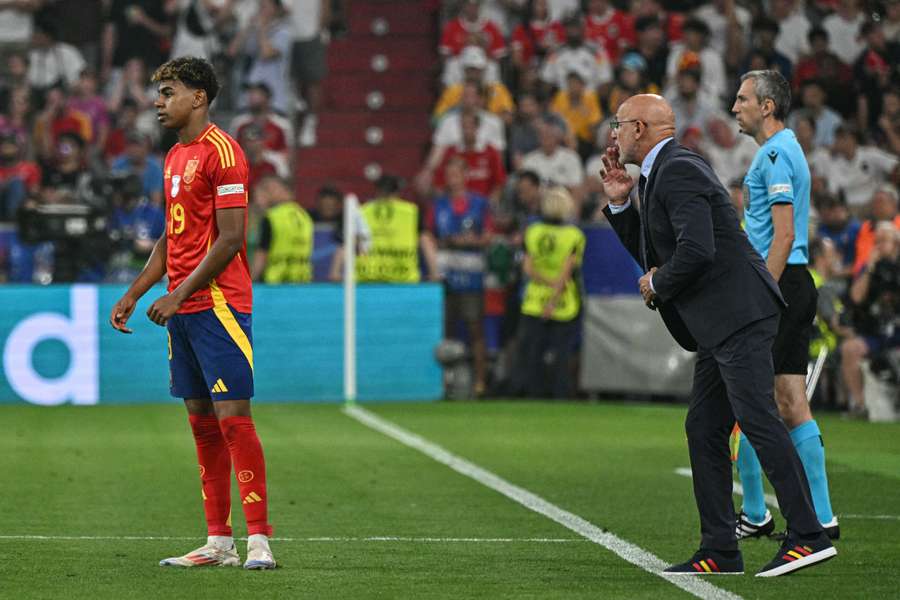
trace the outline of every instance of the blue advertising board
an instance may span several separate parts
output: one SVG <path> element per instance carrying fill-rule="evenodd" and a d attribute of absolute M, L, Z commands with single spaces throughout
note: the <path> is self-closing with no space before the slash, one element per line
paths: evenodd
<path fill-rule="evenodd" d="M 129 336 L 113 330 L 108 323 L 110 308 L 126 289 L 122 286 L 64 285 L 46 286 L 0 285 L 0 348 L 3 360 L 0 381 L 0 403 L 66 404 L 178 402 L 169 396 L 166 331 L 150 322 L 144 314 L 151 302 L 165 292 L 161 287 L 151 290 L 140 302 L 128 325 L 135 331 Z M 343 289 L 334 283 L 293 286 L 254 286 L 253 324 L 256 401 L 337 401 L 343 398 Z M 438 284 L 411 285 L 360 285 L 357 289 L 357 349 L 358 399 L 363 400 L 437 400 L 442 394 L 442 373 L 432 354 L 443 332 L 443 291 Z"/>

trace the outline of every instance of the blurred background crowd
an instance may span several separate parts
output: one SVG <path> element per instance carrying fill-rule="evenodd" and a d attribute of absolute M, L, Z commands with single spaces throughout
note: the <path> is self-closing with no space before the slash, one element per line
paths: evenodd
<path fill-rule="evenodd" d="M 793 107 L 787 121 L 805 150 L 813 178 L 810 267 L 821 290 L 814 358 L 822 344 L 830 350 L 826 401 L 859 415 L 865 412 L 861 362 L 896 376 L 900 328 L 900 219 L 897 188 L 900 178 L 900 0 L 426 0 L 418 4 L 433 17 L 434 61 L 431 73 L 430 141 L 408 173 L 365 172 L 376 190 L 358 216 L 361 281 L 444 281 L 448 337 L 462 338 L 472 363 L 472 392 L 572 396 L 577 362 L 581 259 L 585 242 L 570 227 L 603 226 L 599 157 L 610 142 L 609 120 L 623 101 L 635 93 L 662 93 L 675 109 L 678 139 L 708 159 L 742 212 L 743 177 L 758 147 L 739 132 L 730 111 L 741 73 L 754 69 L 777 69 L 793 84 Z M 224 83 L 212 117 L 241 143 L 251 165 L 250 255 L 254 279 L 270 284 L 340 279 L 343 190 L 338 182 L 319 187 L 313 200 L 297 202 L 295 174 L 303 174 L 301 150 L 320 143 L 320 113 L 327 102 L 329 43 L 346 35 L 349 16 L 374 2 L 353 0 L 0 0 L 0 280 L 16 283 L 127 282 L 136 275 L 166 224 L 161 161 L 175 137 L 157 126 L 149 75 L 165 59 L 191 53 L 212 60 Z M 415 271 L 384 268 L 379 255 L 414 259 Z M 402 218 L 411 230 L 400 234 L 378 224 Z M 366 130 L 372 144 L 391 133 Z M 372 33 L 391 37 L 386 28 L 372 21 Z M 378 110 L 380 99 L 368 96 L 369 109 Z M 567 243 L 562 261 L 556 244 Z"/>

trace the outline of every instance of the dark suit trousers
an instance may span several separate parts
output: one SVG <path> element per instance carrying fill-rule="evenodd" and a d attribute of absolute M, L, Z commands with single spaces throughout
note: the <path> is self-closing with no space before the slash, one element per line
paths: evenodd
<path fill-rule="evenodd" d="M 771 352 L 779 317 L 774 315 L 752 323 L 737 331 L 716 347 L 699 349 L 695 368 L 691 403 L 686 418 L 686 430 L 692 467 L 694 492 L 700 516 L 702 548 L 726 551 L 738 549 L 735 533 L 736 519 L 732 497 L 732 466 L 729 453 L 728 438 L 736 420 L 756 450 L 765 474 L 774 487 L 781 511 L 787 521 L 789 530 L 802 540 L 816 540 L 824 534 L 813 509 L 807 478 L 786 426 L 779 416 L 773 397 L 774 375 Z"/>

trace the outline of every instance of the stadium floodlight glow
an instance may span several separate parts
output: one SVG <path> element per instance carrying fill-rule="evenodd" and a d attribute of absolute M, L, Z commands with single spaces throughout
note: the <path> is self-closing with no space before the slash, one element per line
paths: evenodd
<path fill-rule="evenodd" d="M 363 172 L 366 179 L 373 182 L 377 180 L 382 174 L 382 167 L 377 162 L 373 162 L 367 164 L 364 168 Z"/>
<path fill-rule="evenodd" d="M 381 127 L 375 126 L 371 126 L 366 129 L 365 136 L 367 142 L 371 145 L 375 146 L 380 144 L 383 140 L 383 131 Z"/>
<path fill-rule="evenodd" d="M 389 31 L 390 27 L 388 21 L 382 17 L 376 17 L 371 23 L 371 32 L 375 35 L 380 37 L 386 35 Z"/>
<path fill-rule="evenodd" d="M 383 72 L 387 70 L 389 66 L 389 61 L 387 57 L 383 54 L 376 54 L 371 57 L 370 66 L 372 70 L 379 73 Z"/>
<path fill-rule="evenodd" d="M 368 93 L 366 97 L 366 104 L 370 110 L 378 110 L 384 106 L 385 100 L 383 93 L 377 90 L 375 90 Z"/>

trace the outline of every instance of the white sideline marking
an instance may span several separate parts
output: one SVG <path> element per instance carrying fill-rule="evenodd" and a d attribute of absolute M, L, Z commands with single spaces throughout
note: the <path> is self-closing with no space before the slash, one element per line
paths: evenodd
<path fill-rule="evenodd" d="M 848 519 L 888 520 L 896 520 L 900 521 L 900 515 L 873 515 L 851 514 L 836 514 L 839 518 Z M 774 495 L 766 493 L 764 496 L 765 503 L 771 507 L 778 508 L 777 500 Z M 692 470 L 689 468 L 677 468 L 674 472 L 679 475 L 692 478 Z M 739 482 L 733 482 L 733 493 L 739 495 L 743 496 L 743 487 Z"/>
<path fill-rule="evenodd" d="M 774 508 L 778 508 L 777 498 L 774 495 L 766 493 L 764 496 L 764 500 L 767 505 Z M 692 472 L 690 468 L 677 468 L 674 473 L 685 477 L 692 478 Z M 733 493 L 738 495 L 743 496 L 743 488 L 741 484 L 737 482 L 733 482 Z"/>
<path fill-rule="evenodd" d="M 432 537 L 375 536 L 369 537 L 309 537 L 305 538 L 277 537 L 270 538 L 275 542 L 397 542 L 420 543 L 493 543 L 498 544 L 531 543 L 546 544 L 583 543 L 587 541 L 579 538 L 468 538 Z M 202 537 L 140 536 L 60 536 L 38 535 L 0 535 L 0 539 L 9 540 L 26 540 L 49 541 L 65 540 L 70 541 L 202 541 Z M 246 541 L 246 537 L 234 539 Z"/>
<path fill-rule="evenodd" d="M 361 423 L 409 447 L 505 496 L 527 508 L 560 524 L 572 531 L 609 550 L 623 559 L 701 599 L 708 600 L 741 600 L 740 596 L 717 587 L 698 577 L 671 575 L 662 572 L 668 564 L 649 552 L 606 531 L 582 518 L 559 507 L 525 489 L 515 485 L 419 436 L 404 429 L 358 406 L 350 406 L 343 409 L 344 413 Z"/>

